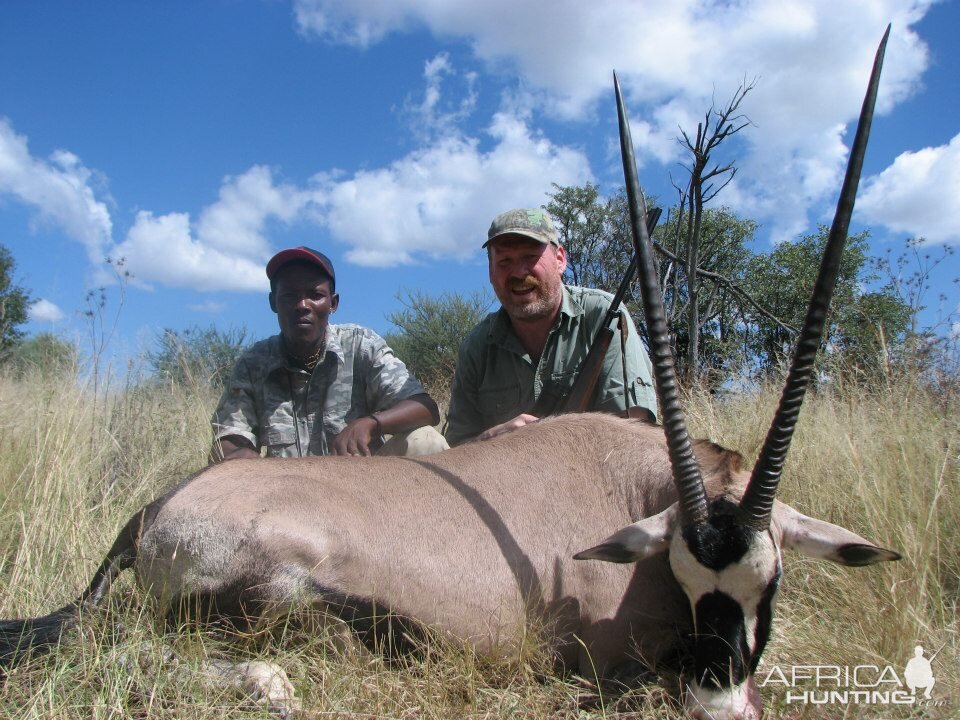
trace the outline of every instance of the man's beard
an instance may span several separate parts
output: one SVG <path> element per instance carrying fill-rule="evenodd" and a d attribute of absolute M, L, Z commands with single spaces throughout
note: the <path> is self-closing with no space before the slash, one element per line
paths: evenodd
<path fill-rule="evenodd" d="M 531 276 L 521 279 L 508 281 L 506 290 L 502 295 L 498 293 L 498 297 L 510 317 L 519 320 L 534 319 L 550 316 L 556 309 L 561 292 L 561 284 L 558 277 L 555 282 L 551 280 L 541 283 Z M 534 288 L 533 293 L 521 299 L 512 296 L 512 290 Z"/>

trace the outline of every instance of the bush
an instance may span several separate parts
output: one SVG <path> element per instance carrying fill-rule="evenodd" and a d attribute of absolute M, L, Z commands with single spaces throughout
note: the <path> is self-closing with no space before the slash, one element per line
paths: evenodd
<path fill-rule="evenodd" d="M 157 338 L 158 349 L 147 353 L 147 361 L 158 377 L 178 384 L 190 386 L 210 386 L 222 388 L 238 358 L 250 345 L 245 327 L 233 328 L 223 331 L 211 326 L 205 329 L 197 327 L 181 331 L 166 329 Z"/>
<path fill-rule="evenodd" d="M 44 332 L 28 338 L 14 345 L 10 352 L 7 363 L 15 377 L 22 378 L 33 371 L 43 375 L 52 375 L 75 374 L 79 359 L 78 349 L 74 343 L 60 338 L 50 332 Z"/>
<path fill-rule="evenodd" d="M 389 321 L 399 328 L 401 332 L 388 334 L 385 339 L 399 357 L 440 403 L 448 393 L 456 366 L 459 347 L 466 336 L 487 313 L 491 303 L 489 293 L 481 291 L 468 296 L 448 292 L 435 297 L 419 291 L 406 291 L 406 299 L 398 296 L 405 308 L 388 316 Z"/>

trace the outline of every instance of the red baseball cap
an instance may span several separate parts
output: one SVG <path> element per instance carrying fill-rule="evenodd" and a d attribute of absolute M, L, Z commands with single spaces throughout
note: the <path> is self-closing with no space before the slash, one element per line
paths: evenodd
<path fill-rule="evenodd" d="M 293 261 L 304 261 L 318 266 L 331 278 L 331 290 L 335 289 L 336 278 L 332 263 L 328 257 L 319 251 L 303 246 L 298 247 L 286 249 L 279 252 L 270 259 L 266 266 L 266 273 L 272 284 L 275 276 L 281 267 Z"/>

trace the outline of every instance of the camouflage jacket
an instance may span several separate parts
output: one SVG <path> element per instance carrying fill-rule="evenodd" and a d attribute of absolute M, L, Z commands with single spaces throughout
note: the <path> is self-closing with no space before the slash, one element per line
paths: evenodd
<path fill-rule="evenodd" d="M 556 323 L 549 333 L 540 361 L 535 363 L 514 332 L 508 316 L 502 308 L 486 317 L 466 338 L 460 348 L 447 419 L 446 439 L 452 446 L 474 437 L 487 429 L 531 410 L 542 393 L 550 393 L 560 396 L 572 387 L 578 370 L 610 305 L 613 296 L 603 291 L 572 286 L 563 286 L 560 312 Z M 627 345 L 622 354 L 619 337 L 615 337 L 606 354 L 594 395 L 589 410 L 621 413 L 628 407 L 645 407 L 657 416 L 657 406 L 652 380 L 652 366 L 628 312 L 622 305 L 621 316 L 627 319 Z"/>
<path fill-rule="evenodd" d="M 370 330 L 353 324 L 331 325 L 327 328 L 325 354 L 311 373 L 295 366 L 289 361 L 278 335 L 257 343 L 240 357 L 211 420 L 215 439 L 236 435 L 248 439 L 258 448 L 266 447 L 268 457 L 292 457 L 330 454 L 330 442 L 351 420 L 391 407 L 399 401 L 427 393 L 382 338 Z"/>

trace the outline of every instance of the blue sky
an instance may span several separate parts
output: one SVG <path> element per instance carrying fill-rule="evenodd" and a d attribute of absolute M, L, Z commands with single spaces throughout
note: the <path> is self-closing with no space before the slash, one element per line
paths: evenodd
<path fill-rule="evenodd" d="M 129 357 L 149 347 L 162 328 L 246 326 L 257 339 L 277 331 L 266 301 L 265 261 L 282 247 L 305 244 L 328 252 L 337 267 L 341 304 L 335 320 L 391 331 L 386 315 L 400 307 L 396 295 L 407 289 L 468 292 L 488 286 L 481 246 L 491 217 L 508 208 L 544 204 L 552 184 L 595 182 L 608 194 L 621 184 L 611 72 L 618 70 L 630 110 L 645 191 L 670 199 L 669 177 L 682 175 L 678 127 L 694 129 L 713 96 L 724 102 L 744 78 L 758 78 L 742 108 L 754 123 L 728 149 L 741 170 L 717 201 L 761 223 L 759 247 L 808 232 L 830 218 L 873 54 L 888 21 L 894 24 L 853 230 L 870 228 L 876 253 L 919 235 L 940 246 L 960 243 L 960 55 L 953 37 L 960 28 L 958 3 L 921 0 L 746 0 L 739 2 L 600 0 L 593 2 L 386 0 L 215 0 L 173 3 L 12 1 L 0 3 L 0 239 L 17 261 L 16 279 L 37 300 L 28 329 L 85 338 L 84 295 L 106 284 L 108 317 L 120 309 L 112 351 Z M 123 258 L 131 275 L 122 302 L 104 257 Z M 957 309 L 951 268 L 938 274 L 934 287 L 952 293 L 945 312 Z"/>

